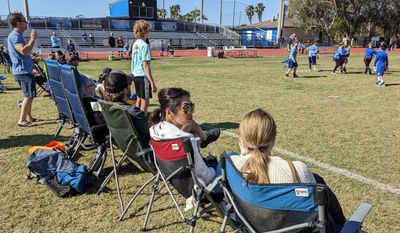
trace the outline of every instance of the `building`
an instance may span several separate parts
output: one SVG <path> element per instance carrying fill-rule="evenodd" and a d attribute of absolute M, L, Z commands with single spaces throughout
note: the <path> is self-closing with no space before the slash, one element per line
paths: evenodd
<path fill-rule="evenodd" d="M 241 35 L 242 45 L 249 47 L 265 48 L 268 47 L 279 47 L 277 43 L 277 34 L 278 20 L 274 19 L 256 23 L 251 25 L 239 27 L 238 30 L 239 34 Z M 320 40 L 320 33 L 308 32 L 300 28 L 300 24 L 299 20 L 285 17 L 284 24 L 282 31 L 283 41 L 286 41 L 289 36 L 294 33 L 297 34 L 299 39 L 302 40 L 307 41 L 312 39 L 316 39 Z"/>

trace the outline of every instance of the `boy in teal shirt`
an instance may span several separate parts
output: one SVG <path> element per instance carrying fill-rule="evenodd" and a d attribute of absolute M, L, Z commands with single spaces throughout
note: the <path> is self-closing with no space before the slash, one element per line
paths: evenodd
<path fill-rule="evenodd" d="M 149 99 L 152 98 L 152 92 L 157 92 L 157 88 L 151 73 L 150 65 L 151 55 L 150 45 L 145 42 L 148 37 L 150 33 L 151 28 L 147 21 L 143 20 L 139 20 L 135 22 L 133 30 L 134 34 L 137 39 L 133 45 L 132 52 L 132 56 L 131 71 L 134 76 L 135 87 L 137 98 L 136 106 L 146 113 L 149 105 Z"/>

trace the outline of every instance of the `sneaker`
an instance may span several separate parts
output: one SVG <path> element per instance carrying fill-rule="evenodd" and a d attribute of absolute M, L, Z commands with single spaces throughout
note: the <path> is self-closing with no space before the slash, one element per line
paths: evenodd
<path fill-rule="evenodd" d="M 381 84 L 380 83 L 380 80 L 379 80 L 374 83 L 377 85 Z"/>
<path fill-rule="evenodd" d="M 311 72 L 313 70 L 310 69 L 307 71 Z"/>
<path fill-rule="evenodd" d="M 294 73 L 293 78 L 299 78 L 299 77 L 296 73 L 295 75 Z"/>
<path fill-rule="evenodd" d="M 285 77 L 289 78 L 289 75 L 287 74 L 285 74 Z"/>
<path fill-rule="evenodd" d="M 331 72 L 332 75 L 336 75 L 338 73 L 334 72 Z"/>
<path fill-rule="evenodd" d="M 207 136 L 206 140 L 202 141 L 201 140 L 200 147 L 203 148 L 207 147 L 208 144 L 215 141 L 219 138 L 220 134 L 220 130 L 219 128 L 216 128 L 209 130 L 205 132 L 207 135 Z"/>

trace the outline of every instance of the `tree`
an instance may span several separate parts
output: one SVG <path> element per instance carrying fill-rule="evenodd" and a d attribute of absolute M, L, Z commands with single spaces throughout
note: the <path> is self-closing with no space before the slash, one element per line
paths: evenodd
<path fill-rule="evenodd" d="M 171 5 L 170 8 L 170 15 L 171 19 L 177 20 L 178 19 L 179 19 L 181 8 L 179 4 L 174 4 L 176 5 Z"/>
<path fill-rule="evenodd" d="M 162 18 L 166 18 L 167 12 L 165 9 L 157 9 L 157 13 L 158 17 Z"/>
<path fill-rule="evenodd" d="M 189 12 L 184 15 L 180 16 L 180 20 L 188 22 L 195 22 L 200 20 L 200 10 L 198 9 L 196 9 Z M 203 20 L 208 20 L 206 16 L 203 15 Z"/>
<path fill-rule="evenodd" d="M 262 15 L 265 9 L 265 5 L 264 7 L 263 3 L 258 3 L 255 8 L 255 11 L 257 14 L 259 22 L 262 22 Z"/>
<path fill-rule="evenodd" d="M 334 37 L 335 33 L 334 29 L 335 24 L 339 17 L 338 6 L 336 0 L 292 0 L 289 5 L 289 16 L 300 20 L 300 27 L 306 30 L 319 31 L 323 32 L 324 34 L 328 36 L 329 42 Z"/>
<path fill-rule="evenodd" d="M 246 14 L 249 20 L 250 26 L 252 23 L 252 19 L 254 15 L 254 6 L 252 5 L 248 5 L 245 10 L 246 12 Z"/>

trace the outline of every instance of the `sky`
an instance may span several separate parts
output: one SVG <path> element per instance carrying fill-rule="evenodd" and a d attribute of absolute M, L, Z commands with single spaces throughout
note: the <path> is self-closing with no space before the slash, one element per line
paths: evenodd
<path fill-rule="evenodd" d="M 56 16 L 73 17 L 77 15 L 82 15 L 86 17 L 100 17 L 109 16 L 108 5 L 111 1 L 109 0 L 29 0 L 29 11 L 31 16 Z M 277 15 L 279 11 L 279 0 L 223 0 L 222 3 L 223 10 L 222 19 L 222 24 L 229 26 L 243 24 L 249 24 L 249 22 L 244 9 L 249 5 L 255 5 L 260 2 L 264 4 L 265 8 L 263 15 L 263 20 L 271 19 L 272 17 Z M 204 15 L 209 19 L 204 23 L 211 24 L 219 24 L 220 18 L 220 0 L 204 0 Z M 192 10 L 200 8 L 200 0 L 164 0 L 166 9 L 169 14 L 169 5 L 178 4 L 181 6 L 181 14 L 184 14 Z M 10 6 L 11 12 L 17 11 L 24 12 L 24 0 L 4 0 L 0 0 L 0 16 L 4 16 L 8 15 L 8 1 L 10 2 Z M 162 0 L 157 0 L 158 8 L 162 8 Z M 256 14 L 253 18 L 253 23 L 258 22 Z M 235 2 L 235 12 L 233 8 Z"/>

